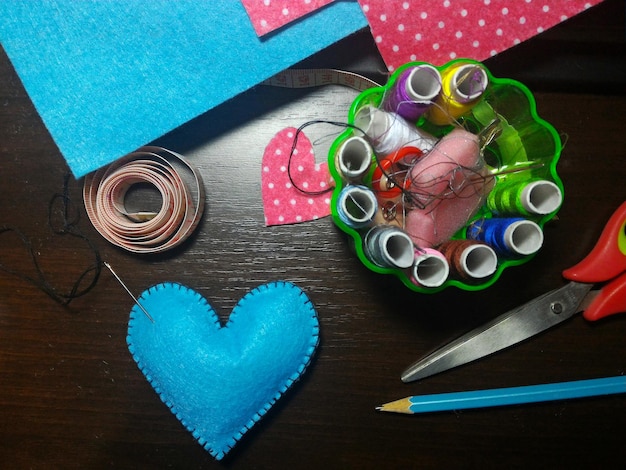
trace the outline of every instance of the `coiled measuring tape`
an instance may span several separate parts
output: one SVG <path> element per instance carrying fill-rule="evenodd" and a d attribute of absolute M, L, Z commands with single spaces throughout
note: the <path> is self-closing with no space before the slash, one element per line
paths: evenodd
<path fill-rule="evenodd" d="M 115 245 L 135 253 L 155 253 L 168 250 L 180 244 L 188 238 L 197 226 L 203 214 L 205 202 L 205 192 L 201 175 L 182 155 L 159 147 L 144 147 L 87 176 L 84 183 L 83 196 L 87 214 L 94 227 L 103 237 Z M 125 206 L 125 198 L 131 187 L 142 183 L 146 183 L 155 187 L 161 195 L 162 204 L 159 212 L 129 212 Z M 191 175 L 194 183 L 191 191 L 185 182 L 180 169 Z"/>

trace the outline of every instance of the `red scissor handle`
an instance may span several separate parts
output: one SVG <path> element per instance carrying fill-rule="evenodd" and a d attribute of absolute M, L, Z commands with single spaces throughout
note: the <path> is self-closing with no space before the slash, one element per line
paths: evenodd
<path fill-rule="evenodd" d="M 623 202 L 610 218 L 602 232 L 596 245 L 584 259 L 574 266 L 563 271 L 563 276 L 568 280 L 585 283 L 596 283 L 610 281 L 590 305 L 584 313 L 585 319 L 594 320 L 616 313 L 626 311 L 626 202 Z"/>
<path fill-rule="evenodd" d="M 626 311 L 626 273 L 623 274 L 612 280 L 602 288 L 599 294 L 589 305 L 583 313 L 584 318 L 590 321 L 594 321 L 610 315 Z"/>

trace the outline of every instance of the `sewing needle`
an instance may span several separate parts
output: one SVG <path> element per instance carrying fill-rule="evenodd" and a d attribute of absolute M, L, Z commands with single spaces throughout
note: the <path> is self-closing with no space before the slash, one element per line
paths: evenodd
<path fill-rule="evenodd" d="M 153 319 L 146 309 L 145 309 L 134 295 L 112 268 L 108 262 L 104 261 L 103 263 L 109 270 L 116 279 L 131 297 L 139 308 L 140 308 L 149 320 L 154 323 Z"/>

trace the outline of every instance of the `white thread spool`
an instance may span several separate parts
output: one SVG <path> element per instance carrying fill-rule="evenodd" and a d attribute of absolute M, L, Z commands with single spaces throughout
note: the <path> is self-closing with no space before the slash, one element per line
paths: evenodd
<path fill-rule="evenodd" d="M 448 279 L 450 269 L 448 262 L 444 256 L 439 251 L 429 248 L 424 249 L 419 249 L 415 251 L 415 258 L 411 274 L 411 281 L 418 286 L 429 287 L 439 287 Z"/>
<path fill-rule="evenodd" d="M 340 219 L 348 226 L 354 228 L 360 228 L 365 227 L 371 224 L 376 214 L 378 207 L 378 203 L 375 195 L 369 188 L 359 185 L 347 185 L 341 192 L 337 201 L 337 213 Z"/>
<path fill-rule="evenodd" d="M 538 180 L 530 183 L 524 187 L 520 194 L 520 202 L 524 208 L 531 214 L 542 215 L 546 215 L 558 209 L 562 202 L 562 193 L 559 187 L 553 182 L 545 180 Z"/>
<path fill-rule="evenodd" d="M 345 179 L 350 180 L 357 180 L 362 179 L 369 169 L 373 158 L 373 150 L 371 146 L 363 137 L 357 136 L 351 136 L 341 144 L 337 152 L 337 167 Z"/>
<path fill-rule="evenodd" d="M 355 126 L 364 131 L 371 141 L 374 151 L 381 155 L 390 155 L 405 146 L 411 146 L 416 147 L 425 153 L 432 149 L 437 141 L 435 137 L 410 124 L 396 113 L 387 112 L 373 106 L 364 106 L 357 111 L 354 122 Z"/>
<path fill-rule="evenodd" d="M 412 266 L 414 259 L 414 246 L 412 241 L 404 231 L 394 226 L 379 225 L 371 229 L 366 235 L 364 241 L 364 246 L 365 252 L 369 259 L 375 264 L 382 267 L 399 268 L 404 269 Z"/>

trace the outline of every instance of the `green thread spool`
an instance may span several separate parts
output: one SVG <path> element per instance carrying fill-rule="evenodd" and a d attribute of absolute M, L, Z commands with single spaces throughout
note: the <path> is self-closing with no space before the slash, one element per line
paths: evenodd
<path fill-rule="evenodd" d="M 559 187 L 554 183 L 548 180 L 534 179 L 536 180 L 524 181 L 516 180 L 497 184 L 487 197 L 487 205 L 494 213 L 502 215 L 522 215 L 526 216 L 547 215 L 557 210 L 560 206 L 562 202 L 562 193 Z"/>
<path fill-rule="evenodd" d="M 497 121 L 500 132 L 495 140 L 497 151 L 495 152 L 499 157 L 499 166 L 505 166 L 518 164 L 520 162 L 528 161 L 528 156 L 523 142 L 519 133 L 513 126 L 509 124 L 504 116 L 495 112 L 492 106 L 486 101 L 482 101 L 476 105 L 472 111 L 472 115 L 478 122 L 481 128 L 488 126 L 492 123 Z"/>

